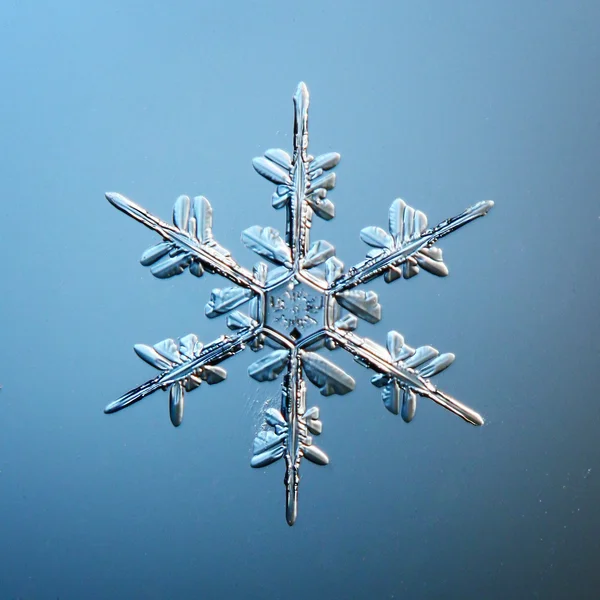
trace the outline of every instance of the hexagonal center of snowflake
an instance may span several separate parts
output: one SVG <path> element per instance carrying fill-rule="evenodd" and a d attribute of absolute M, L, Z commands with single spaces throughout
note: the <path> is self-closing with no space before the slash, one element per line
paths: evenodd
<path fill-rule="evenodd" d="M 281 285 L 270 292 L 267 297 L 266 318 L 266 325 L 294 340 L 300 339 L 321 328 L 324 322 L 325 298 L 320 292 L 305 284 L 292 281 Z"/>

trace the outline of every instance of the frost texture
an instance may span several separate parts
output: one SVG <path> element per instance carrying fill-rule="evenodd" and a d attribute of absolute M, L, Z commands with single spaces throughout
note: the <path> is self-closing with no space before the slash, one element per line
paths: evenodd
<path fill-rule="evenodd" d="M 260 382 L 283 378 L 280 409 L 267 409 L 265 427 L 255 439 L 251 466 L 258 468 L 283 459 L 285 463 L 286 520 L 292 526 L 297 518 L 299 471 L 303 457 L 318 465 L 328 465 L 328 455 L 314 443 L 322 431 L 319 407 L 307 408 L 305 376 L 324 396 L 345 394 L 354 390 L 355 380 L 316 350 L 341 348 L 352 355 L 357 362 L 373 371 L 372 384 L 380 388 L 385 408 L 409 422 L 414 418 L 418 397 L 428 398 L 472 424 L 482 425 L 483 417 L 438 389 L 430 379 L 453 363 L 454 354 L 441 354 L 432 346 L 409 347 L 400 333 L 390 330 L 384 347 L 353 333 L 360 319 L 374 324 L 382 317 L 377 295 L 359 286 L 381 276 L 389 283 L 399 278 L 410 279 L 423 270 L 440 277 L 449 274 L 437 243 L 440 238 L 488 212 L 494 203 L 490 201 L 480 202 L 458 215 L 428 229 L 426 216 L 397 198 L 389 210 L 387 230 L 373 226 L 362 229 L 360 238 L 371 247 L 366 259 L 345 271 L 329 241 L 308 241 L 313 215 L 330 221 L 336 210 L 327 193 L 335 186 L 336 176 L 333 171 L 341 157 L 335 152 L 314 157 L 308 153 L 308 115 L 309 97 L 306 85 L 300 83 L 294 96 L 294 143 L 292 156 L 280 149 L 270 149 L 252 163 L 257 172 L 277 187 L 272 197 L 273 207 L 286 211 L 286 226 L 284 235 L 272 227 L 253 226 L 241 233 L 244 244 L 270 263 L 258 262 L 251 272 L 240 266 L 212 235 L 212 207 L 205 197 L 180 196 L 174 205 L 172 224 L 160 220 L 117 192 L 105 194 L 112 205 L 158 233 L 162 240 L 142 254 L 141 262 L 158 278 L 169 278 L 187 271 L 199 278 L 206 272 L 221 275 L 233 285 L 213 290 L 205 311 L 208 318 L 227 314 L 227 327 L 233 332 L 204 345 L 193 333 L 178 339 L 167 339 L 153 346 L 135 345 L 136 354 L 160 372 L 155 378 L 130 391 L 104 409 L 106 413 L 116 412 L 160 389 L 168 390 L 170 419 L 175 427 L 183 423 L 185 395 L 204 383 L 211 385 L 224 381 L 227 372 L 218 365 L 247 346 L 256 352 L 268 346 L 271 350 L 248 367 L 249 376 Z"/>

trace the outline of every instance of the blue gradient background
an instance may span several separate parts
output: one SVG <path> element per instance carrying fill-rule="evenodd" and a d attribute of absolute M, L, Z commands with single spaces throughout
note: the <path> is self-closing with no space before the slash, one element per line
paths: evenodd
<path fill-rule="evenodd" d="M 314 598 L 597 598 L 600 581 L 600 443 L 598 278 L 600 190 L 600 4 L 594 1 L 322 2 L 75 1 L 45 2 L 3 0 L 0 9 L 0 144 L 2 289 L 0 319 L 0 599 L 79 599 Z M 137 261 L 156 236 L 109 206 L 102 193 L 120 191 L 166 219 L 178 194 L 205 194 L 214 205 L 216 238 L 249 267 L 255 258 L 240 244 L 240 231 L 254 223 L 284 228 L 283 215 L 269 207 L 272 187 L 254 173 L 249 160 L 271 147 L 291 148 L 292 93 L 301 79 L 311 90 L 311 151 L 340 151 L 335 221 L 315 224 L 314 239 L 329 238 L 347 265 L 361 260 L 366 248 L 357 237 L 363 225 L 385 225 L 389 203 L 399 195 L 437 222 L 482 199 L 495 199 L 494 211 L 441 243 L 451 275 L 443 280 L 424 274 L 410 281 L 374 285 L 385 310 L 382 324 L 361 324 L 358 332 L 382 343 L 387 329 L 399 329 L 411 345 L 431 344 L 458 357 L 454 366 L 436 379 L 442 388 L 486 416 L 486 426 L 477 429 L 424 400 L 409 427 L 386 411 L 366 371 L 339 352 L 332 357 L 358 380 L 355 393 L 322 399 L 311 385 L 309 402 L 321 405 L 324 431 L 319 444 L 333 460 L 326 469 L 304 464 L 298 523 L 291 529 L 285 523 L 281 464 L 257 472 L 249 467 L 251 441 L 260 421 L 263 398 L 277 394 L 277 385 L 260 387 L 245 374 L 254 355 L 244 352 L 228 362 L 228 381 L 188 396 L 184 424 L 178 431 L 169 424 L 166 395 L 159 393 L 118 415 L 103 416 L 103 406 L 154 373 L 132 353 L 131 346 L 193 332 L 210 341 L 226 330 L 223 320 L 205 320 L 202 307 L 219 278 L 156 280 Z"/>

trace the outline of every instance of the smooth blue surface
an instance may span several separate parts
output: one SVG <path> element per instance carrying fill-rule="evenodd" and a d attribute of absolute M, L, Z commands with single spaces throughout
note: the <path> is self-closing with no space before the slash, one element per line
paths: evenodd
<path fill-rule="evenodd" d="M 5 2 L 0 6 L 0 142 L 2 294 L 0 314 L 0 599 L 43 599 L 348 598 L 595 598 L 598 594 L 600 455 L 598 267 L 600 221 L 599 116 L 600 5 L 596 2 L 285 2 Z M 388 329 L 399 329 L 411 345 L 429 344 L 457 354 L 457 362 L 439 378 L 440 387 L 484 414 L 488 423 L 479 430 L 423 400 L 410 426 L 387 412 L 366 371 L 341 354 L 334 358 L 357 379 L 357 390 L 346 397 L 321 398 L 311 386 L 310 398 L 321 406 L 324 431 L 319 443 L 333 461 L 325 468 L 303 465 L 298 523 L 291 530 L 284 521 L 282 469 L 251 470 L 248 460 L 264 397 L 277 393 L 277 386 L 259 386 L 245 375 L 253 356 L 246 352 L 230 361 L 228 382 L 189 395 L 183 427 L 176 431 L 168 420 L 167 395 L 160 393 L 117 415 L 104 416 L 104 405 L 153 374 L 132 352 L 132 346 L 193 332 L 210 341 L 225 330 L 223 319 L 206 320 L 203 307 L 218 278 L 157 280 L 138 264 L 140 254 L 157 238 L 107 204 L 103 192 L 120 191 L 166 219 L 178 194 L 205 194 L 214 205 L 214 235 L 248 267 L 255 259 L 240 243 L 240 231 L 253 224 L 283 227 L 283 215 L 269 207 L 272 187 L 254 173 L 250 160 L 270 147 L 292 148 L 292 94 L 301 79 L 311 90 L 311 148 L 315 153 L 335 150 L 343 154 L 333 199 L 338 213 L 332 224 L 315 224 L 315 238 L 329 238 L 347 265 L 365 256 L 357 234 L 364 225 L 385 225 L 389 203 L 399 195 L 437 222 L 484 198 L 497 201 L 492 212 L 441 243 L 451 275 L 443 280 L 423 274 L 413 280 L 375 284 L 385 311 L 379 326 L 360 325 L 359 332 L 382 342 Z"/>

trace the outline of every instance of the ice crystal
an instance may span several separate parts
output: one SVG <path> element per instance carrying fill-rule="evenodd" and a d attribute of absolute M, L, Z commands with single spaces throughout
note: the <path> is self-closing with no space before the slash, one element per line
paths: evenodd
<path fill-rule="evenodd" d="M 280 149 L 270 149 L 252 163 L 257 172 L 277 187 L 272 197 L 273 207 L 286 210 L 285 235 L 270 227 L 252 226 L 241 234 L 245 245 L 273 265 L 258 261 L 251 272 L 243 267 L 212 236 L 212 208 L 206 198 L 181 196 L 175 201 L 172 225 L 159 219 L 119 193 L 106 193 L 107 198 L 114 206 L 159 234 L 163 240 L 143 253 L 141 261 L 157 278 L 168 278 L 188 271 L 197 278 L 207 272 L 220 275 L 234 285 L 213 290 L 205 312 L 209 319 L 227 313 L 227 327 L 233 332 L 204 345 L 193 333 L 177 339 L 166 339 L 152 346 L 135 345 L 136 354 L 159 371 L 158 375 L 107 406 L 105 412 L 114 414 L 160 389 L 168 391 L 170 419 L 177 428 L 183 421 L 185 394 L 201 385 L 221 383 L 227 376 L 220 364 L 247 346 L 255 352 L 268 345 L 270 352 L 249 366 L 248 374 L 257 381 L 271 381 L 283 374 L 281 409 L 267 408 L 265 427 L 255 438 L 251 466 L 259 469 L 281 459 L 285 461 L 286 519 L 293 526 L 297 516 L 301 459 L 325 466 L 330 458 L 313 442 L 323 429 L 318 407 L 307 407 L 305 377 L 325 395 L 346 394 L 354 389 L 354 379 L 316 350 L 341 348 L 351 354 L 357 362 L 373 371 L 372 384 L 381 389 L 385 407 L 408 423 L 414 418 L 418 396 L 428 398 L 472 424 L 482 425 L 483 417 L 438 389 L 430 379 L 451 365 L 455 355 L 448 353 L 441 354 L 432 346 L 410 347 L 399 332 L 389 331 L 385 347 L 354 334 L 359 319 L 375 324 L 382 316 L 377 294 L 359 287 L 381 275 L 388 283 L 400 278 L 409 279 L 423 270 L 441 277 L 449 274 L 437 243 L 440 238 L 488 212 L 494 203 L 489 201 L 479 203 L 429 229 L 426 216 L 398 198 L 390 205 L 387 230 L 374 226 L 363 228 L 359 237 L 371 247 L 366 259 L 345 271 L 343 264 L 335 255 L 335 248 L 328 241 L 308 241 L 313 215 L 326 220 L 334 218 L 334 206 L 327 194 L 337 182 L 334 170 L 341 156 L 333 152 L 314 157 L 308 153 L 308 92 L 304 83 L 300 83 L 294 96 L 294 135 L 292 156 Z"/>

